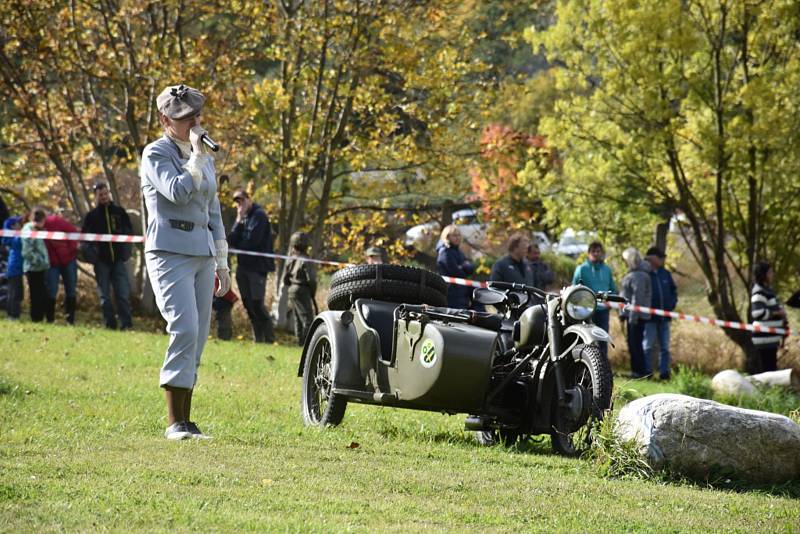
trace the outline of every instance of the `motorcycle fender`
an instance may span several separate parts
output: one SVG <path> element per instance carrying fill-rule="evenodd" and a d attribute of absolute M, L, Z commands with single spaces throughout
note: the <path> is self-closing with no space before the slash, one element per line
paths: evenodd
<path fill-rule="evenodd" d="M 312 335 L 310 335 L 321 322 L 326 324 L 330 338 L 332 351 L 333 377 L 333 387 L 347 389 L 364 389 L 364 383 L 359 366 L 359 351 L 356 330 L 352 321 L 342 321 L 342 315 L 350 312 L 334 311 L 325 311 L 318 314 L 309 329 L 309 334 L 306 338 L 298 370 L 298 376 L 302 376 L 305 361 L 310 349 L 309 345 Z"/>
<path fill-rule="evenodd" d="M 564 337 L 568 337 L 574 335 L 581 339 L 586 344 L 594 342 L 605 342 L 614 347 L 613 341 L 610 335 L 604 330 L 597 325 L 589 324 L 574 324 L 565 329 L 564 333 Z"/>

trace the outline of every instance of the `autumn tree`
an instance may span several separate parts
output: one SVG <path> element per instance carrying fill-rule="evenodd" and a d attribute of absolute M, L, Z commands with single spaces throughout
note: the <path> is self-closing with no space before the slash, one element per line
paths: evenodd
<path fill-rule="evenodd" d="M 37 0 L 30 2 L 11 0 L 0 3 L 0 95 L 4 99 L 3 116 L 7 118 L 1 129 L 0 179 L 17 184 L 27 183 L 26 193 L 35 193 L 43 187 L 29 184 L 33 181 L 61 183 L 50 193 L 61 207 L 68 207 L 80 218 L 91 208 L 91 181 L 99 175 L 107 181 L 116 199 L 131 208 L 139 208 L 137 197 L 121 198 L 118 180 L 123 173 L 135 180 L 140 155 L 145 145 L 161 133 L 154 98 L 165 85 L 183 82 L 199 87 L 209 95 L 209 109 L 220 110 L 228 106 L 226 99 L 235 96 L 234 86 L 250 74 L 247 63 L 255 51 L 242 46 L 242 36 L 250 36 L 251 18 L 258 16 L 255 2 L 222 3 L 191 0 L 170 0 L 162 2 L 137 2 L 130 0 Z M 217 127 L 226 128 L 225 120 L 220 120 Z"/>
<path fill-rule="evenodd" d="M 564 155 L 564 166 L 538 183 L 549 213 L 558 213 L 564 222 L 584 227 L 589 223 L 607 234 L 642 242 L 652 223 L 676 213 L 684 214 L 688 222 L 682 229 L 688 249 L 705 277 L 708 299 L 719 319 L 744 320 L 750 300 L 741 293 L 753 283 L 752 268 L 758 260 L 772 260 L 780 281 L 797 265 L 799 235 L 796 231 L 800 201 L 795 180 L 799 172 L 800 96 L 796 90 L 800 76 L 800 45 L 796 32 L 800 19 L 796 3 L 790 0 L 741 1 L 711 0 L 648 0 L 640 2 L 559 0 L 556 25 L 544 32 L 531 32 L 530 42 L 545 49 L 551 62 L 563 65 L 556 72 L 558 88 L 564 92 L 553 113 L 543 124 L 543 132 Z M 752 368 L 750 334 L 744 331 L 726 330 L 726 334 L 745 350 Z"/>
<path fill-rule="evenodd" d="M 528 183 L 531 178 L 533 166 L 532 162 L 536 160 L 539 171 L 535 177 L 540 178 L 550 170 L 554 160 L 554 156 L 547 146 L 544 138 L 537 135 L 525 134 L 500 124 L 492 124 L 483 129 L 480 141 L 481 154 L 470 172 L 474 198 L 480 202 L 484 220 L 490 221 L 490 232 L 491 240 L 497 243 L 504 242 L 508 234 L 515 231 L 529 231 L 537 226 L 544 217 L 543 205 L 536 192 Z M 527 165 L 529 173 L 525 174 L 518 172 Z"/>
<path fill-rule="evenodd" d="M 458 1 L 421 2 L 410 0 L 327 0 L 316 2 L 286 0 L 270 6 L 252 34 L 266 37 L 259 80 L 239 97 L 246 114 L 239 143 L 251 163 L 249 174 L 265 197 L 273 199 L 279 225 L 279 246 L 285 247 L 292 232 L 302 227 L 311 232 L 313 253 L 324 251 L 331 213 L 356 207 L 363 212 L 425 203 L 436 197 L 462 196 L 468 191 L 465 158 L 474 152 L 476 123 L 470 119 L 479 111 L 484 98 L 479 80 L 471 81 L 470 75 L 483 67 L 469 53 L 476 37 L 449 23 L 449 16 L 461 10 Z"/>

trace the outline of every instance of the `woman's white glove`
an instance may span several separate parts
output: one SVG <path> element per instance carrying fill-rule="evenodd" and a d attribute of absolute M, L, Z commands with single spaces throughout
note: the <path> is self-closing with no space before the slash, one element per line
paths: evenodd
<path fill-rule="evenodd" d="M 206 153 L 204 145 L 201 140 L 202 136 L 208 132 L 200 126 L 194 126 L 190 131 L 189 135 L 192 151 L 188 161 L 182 167 L 191 173 L 195 190 L 200 190 L 203 174 L 202 170 L 210 155 Z"/>
<path fill-rule="evenodd" d="M 219 286 L 215 294 L 218 298 L 224 296 L 231 288 L 231 281 L 230 272 L 227 259 L 228 255 L 228 246 L 227 241 L 223 239 L 214 241 L 216 252 L 215 256 L 216 270 L 216 274 L 219 280 Z"/>

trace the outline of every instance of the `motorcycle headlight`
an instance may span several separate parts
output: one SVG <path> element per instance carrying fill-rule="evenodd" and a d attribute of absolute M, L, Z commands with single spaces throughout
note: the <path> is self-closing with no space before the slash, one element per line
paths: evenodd
<path fill-rule="evenodd" d="M 588 319 L 594 312 L 596 308 L 596 296 L 591 290 L 583 286 L 575 286 L 567 292 L 564 298 L 566 314 L 572 319 L 578 321 L 582 321 Z"/>

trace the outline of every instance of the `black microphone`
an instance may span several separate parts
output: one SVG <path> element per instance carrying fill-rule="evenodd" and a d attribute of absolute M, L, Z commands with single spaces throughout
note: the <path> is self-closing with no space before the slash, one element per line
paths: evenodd
<path fill-rule="evenodd" d="M 201 137 L 201 141 L 213 151 L 215 152 L 219 151 L 220 147 L 220 145 L 218 144 L 210 138 L 207 134 L 203 134 Z"/>

